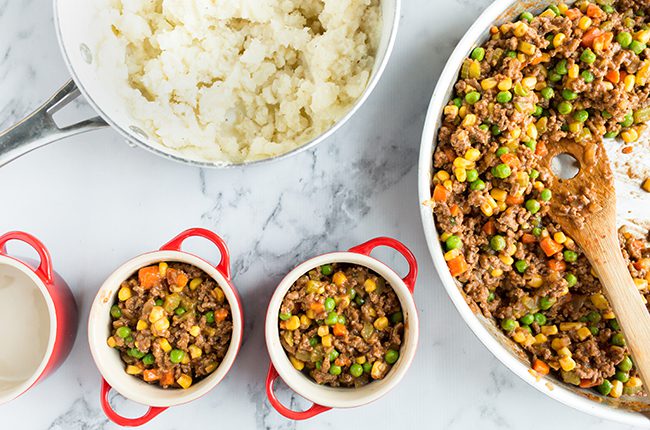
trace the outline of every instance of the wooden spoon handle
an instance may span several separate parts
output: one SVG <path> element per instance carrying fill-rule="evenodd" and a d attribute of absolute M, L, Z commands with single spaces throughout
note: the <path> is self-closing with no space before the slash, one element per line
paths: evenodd
<path fill-rule="evenodd" d="M 616 231 L 606 233 L 593 231 L 587 234 L 594 240 L 583 248 L 599 278 L 609 301 L 626 338 L 627 345 L 633 357 L 636 367 L 645 383 L 650 383 L 650 315 L 627 268 L 626 263 L 621 253 Z"/>

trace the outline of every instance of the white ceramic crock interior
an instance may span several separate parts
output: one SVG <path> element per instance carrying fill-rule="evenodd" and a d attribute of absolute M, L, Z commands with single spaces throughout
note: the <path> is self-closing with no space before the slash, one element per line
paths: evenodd
<path fill-rule="evenodd" d="M 91 308 L 88 325 L 89 346 L 94 360 L 101 374 L 111 386 L 123 396 L 133 401 L 150 406 L 168 407 L 192 401 L 205 394 L 217 385 L 225 377 L 235 360 L 242 337 L 242 317 L 237 298 L 227 281 L 216 269 L 207 262 L 193 255 L 177 251 L 157 251 L 136 257 L 123 265 L 110 275 L 99 290 Z M 228 351 L 216 370 L 210 375 L 187 389 L 163 389 L 145 382 L 125 372 L 125 367 L 117 350 L 109 347 L 106 342 L 110 334 L 111 321 L 110 308 L 114 303 L 120 284 L 141 268 L 162 261 L 187 263 L 199 268 L 214 279 L 223 291 L 230 305 L 233 324 L 232 338 Z"/>
<path fill-rule="evenodd" d="M 11 344 L 5 347 L 5 351 L 0 361 L 0 404 L 13 400 L 33 385 L 43 372 L 52 354 L 56 338 L 57 321 L 54 304 L 44 284 L 33 271 L 22 263 L 5 256 L 0 256 L 0 298 L 16 300 L 20 295 L 20 302 L 0 300 L 0 326 L 15 328 L 17 323 L 25 328 L 20 333 L 20 339 L 14 339 Z M 30 316 L 26 309 L 38 312 L 39 321 L 23 321 Z M 21 289 L 29 291 L 15 291 L 15 289 Z"/>
<path fill-rule="evenodd" d="M 598 395 L 594 390 L 583 390 L 559 380 L 553 376 L 540 377 L 530 373 L 530 362 L 521 349 L 500 332 L 492 320 L 485 319 L 480 313 L 474 313 L 467 303 L 461 288 L 450 274 L 443 256 L 431 209 L 421 204 L 421 217 L 429 250 L 438 273 L 449 295 L 462 317 L 481 342 L 504 364 L 520 377 L 543 393 L 565 404 L 592 415 L 632 425 L 650 428 L 650 420 L 641 414 L 622 408 L 629 408 L 635 410 L 648 409 L 648 400 L 625 396 L 619 399 L 608 398 Z M 463 61 L 469 54 L 473 48 L 488 39 L 490 25 L 511 21 L 525 10 L 539 12 L 555 1 L 547 0 L 534 0 L 523 2 L 512 0 L 497 0 L 478 18 L 459 43 L 449 59 L 439 79 L 430 103 L 422 137 L 419 164 L 419 202 L 429 201 L 432 197 L 430 188 L 431 180 L 432 157 L 437 141 L 437 132 L 441 124 L 442 111 L 451 95 Z"/>
<path fill-rule="evenodd" d="M 99 0 L 54 0 L 54 14 L 58 38 L 69 70 L 75 82 L 88 101 L 102 117 L 106 121 L 129 141 L 139 145 L 155 153 L 175 160 L 208 167 L 223 167 L 231 164 L 211 161 L 185 155 L 162 145 L 157 141 L 143 132 L 141 124 L 130 116 L 128 107 L 114 95 L 118 93 L 111 83 L 99 77 L 94 62 L 95 54 L 92 47 L 100 45 L 101 38 L 96 17 Z M 273 159 L 279 159 L 314 146 L 327 138 L 346 122 L 366 100 L 378 82 L 385 68 L 392 50 L 397 32 L 400 15 L 401 0 L 381 0 L 382 13 L 383 17 L 380 40 L 372 73 L 367 88 L 347 114 L 320 136 L 302 146 Z M 243 164 L 254 164 L 264 160 L 242 163 Z"/>
<path fill-rule="evenodd" d="M 371 402 L 381 397 L 397 385 L 407 372 L 415 355 L 419 334 L 419 325 L 417 312 L 412 295 L 400 277 L 390 268 L 376 259 L 360 254 L 348 252 L 337 252 L 319 256 L 303 263 L 290 272 L 280 283 L 271 299 L 266 315 L 265 332 L 267 347 L 271 360 L 280 376 L 289 387 L 303 397 L 317 404 L 335 408 L 346 408 L 357 407 Z M 278 326 L 278 317 L 282 300 L 293 283 L 301 276 L 316 267 L 334 262 L 357 264 L 371 269 L 388 281 L 397 295 L 403 310 L 405 323 L 404 342 L 400 351 L 400 358 L 385 378 L 356 389 L 348 388 L 336 388 L 318 385 L 292 366 L 280 342 Z"/>

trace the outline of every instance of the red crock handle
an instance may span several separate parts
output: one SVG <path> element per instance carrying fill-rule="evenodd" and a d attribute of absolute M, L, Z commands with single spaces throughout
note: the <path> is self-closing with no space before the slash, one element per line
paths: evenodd
<path fill-rule="evenodd" d="M 210 241 L 217 246 L 221 254 L 221 261 L 216 267 L 219 272 L 227 279 L 230 280 L 231 276 L 230 271 L 230 258 L 228 249 L 226 243 L 220 236 L 209 230 L 201 228 L 191 228 L 181 233 L 159 249 L 166 250 L 180 251 L 182 243 L 187 239 L 191 237 L 202 237 Z"/>
<path fill-rule="evenodd" d="M 7 255 L 6 247 L 6 243 L 12 240 L 18 240 L 26 243 L 36 250 L 40 259 L 40 265 L 35 269 L 35 273 L 48 285 L 54 284 L 54 277 L 50 254 L 41 241 L 35 237 L 27 233 L 18 231 L 13 231 L 7 233 L 0 237 L 0 254 Z"/>
<path fill-rule="evenodd" d="M 394 239 L 387 237 L 378 237 L 349 249 L 349 252 L 359 253 L 365 255 L 369 255 L 377 246 L 386 246 L 394 249 L 400 253 L 406 260 L 409 266 L 409 272 L 403 279 L 409 290 L 413 294 L 416 282 L 418 270 L 417 261 L 412 252 L 402 243 Z"/>
<path fill-rule="evenodd" d="M 278 413 L 289 419 L 296 420 L 303 420 L 308 419 L 327 411 L 332 408 L 319 405 L 314 403 L 310 408 L 304 411 L 294 411 L 284 406 L 275 395 L 274 388 L 274 384 L 279 375 L 272 363 L 270 363 L 266 381 L 266 392 L 268 400 Z"/>
<path fill-rule="evenodd" d="M 148 411 L 142 417 L 136 418 L 129 418 L 123 417 L 113 410 L 108 399 L 108 394 L 112 388 L 105 379 L 102 378 L 101 397 L 101 405 L 104 412 L 109 419 L 118 425 L 126 427 L 137 427 L 149 422 L 158 415 L 167 409 L 166 407 L 149 407 Z"/>

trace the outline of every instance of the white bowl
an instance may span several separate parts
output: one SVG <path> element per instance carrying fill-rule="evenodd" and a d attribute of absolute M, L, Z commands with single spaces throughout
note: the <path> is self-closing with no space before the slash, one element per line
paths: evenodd
<path fill-rule="evenodd" d="M 601 396 L 592 390 L 586 390 L 567 384 L 551 375 L 542 376 L 531 373 L 530 361 L 524 352 L 500 331 L 492 321 L 473 311 L 468 305 L 461 287 L 451 275 L 446 264 L 431 209 L 427 206 L 421 205 L 420 210 L 426 239 L 430 253 L 438 273 L 447 292 L 462 317 L 481 342 L 504 364 L 525 381 L 546 395 L 574 408 L 598 417 L 646 428 L 650 428 L 650 419 L 635 410 L 650 410 L 647 399 L 624 396 L 620 400 Z M 489 29 L 494 23 L 498 24 L 511 21 L 524 11 L 541 11 L 554 1 L 548 0 L 537 0 L 526 2 L 521 2 L 514 0 L 497 0 L 483 12 L 463 37 L 450 57 L 439 79 L 430 103 L 422 136 L 419 163 L 419 202 L 425 202 L 431 199 L 431 180 L 432 158 L 437 142 L 437 133 L 441 124 L 442 112 L 452 93 L 463 61 L 475 47 L 488 39 Z"/>
<path fill-rule="evenodd" d="M 405 282 L 387 265 L 367 255 L 354 252 L 334 252 L 313 258 L 301 264 L 294 269 L 281 281 L 271 299 L 267 311 L 265 333 L 267 347 L 271 362 L 271 373 L 275 367 L 278 374 L 292 390 L 321 407 L 320 412 L 332 408 L 350 408 L 362 406 L 378 399 L 395 387 L 405 375 L 416 353 L 419 334 L 419 323 L 416 307 L 411 291 Z M 282 301 L 290 288 L 298 278 L 315 268 L 329 263 L 350 263 L 369 268 L 389 282 L 398 297 L 403 311 L 405 324 L 404 341 L 401 347 L 399 359 L 384 379 L 373 382 L 359 388 L 336 388 L 317 384 L 301 372 L 294 368 L 280 342 L 278 323 L 278 317 Z M 309 418 L 298 415 L 288 417 L 295 419 Z M 277 410 L 286 416 L 283 410 Z"/>

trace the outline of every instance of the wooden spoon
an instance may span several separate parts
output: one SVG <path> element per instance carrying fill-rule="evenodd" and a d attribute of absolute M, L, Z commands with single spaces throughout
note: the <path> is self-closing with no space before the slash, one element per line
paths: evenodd
<path fill-rule="evenodd" d="M 629 272 L 621 251 L 616 224 L 616 197 L 612 173 L 607 155 L 601 142 L 590 142 L 582 145 L 570 140 L 564 140 L 548 145 L 548 153 L 543 157 L 541 168 L 547 171 L 549 179 L 547 183 L 553 194 L 550 204 L 550 215 L 574 240 L 584 252 L 596 273 L 624 334 L 627 345 L 634 359 L 635 364 L 644 382 L 650 384 L 650 315 Z M 580 167 L 577 175 L 569 179 L 563 179 L 556 176 L 551 169 L 551 162 L 558 154 L 569 154 L 576 159 Z"/>

